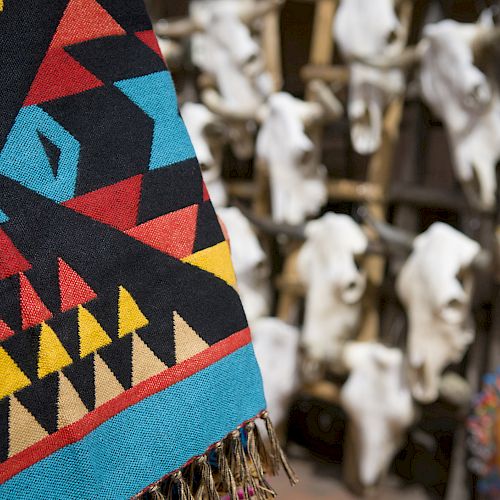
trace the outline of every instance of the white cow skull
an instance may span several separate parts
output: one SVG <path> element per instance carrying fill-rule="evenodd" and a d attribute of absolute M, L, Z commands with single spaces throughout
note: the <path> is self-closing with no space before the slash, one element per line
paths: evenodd
<path fill-rule="evenodd" d="M 365 487 L 373 486 L 387 470 L 401 445 L 406 432 L 416 418 L 410 390 L 406 381 L 403 367 L 404 357 L 399 349 L 389 348 L 377 343 L 369 343 L 353 342 L 346 345 L 343 358 L 344 363 L 351 372 L 340 393 L 341 404 L 348 416 L 353 429 L 355 452 L 358 462 L 358 473 L 361 484 Z"/>
<path fill-rule="evenodd" d="M 404 31 L 396 14 L 395 0 L 341 0 L 334 22 L 334 34 L 342 54 L 350 64 L 350 78 L 348 112 L 351 125 L 351 138 L 354 149 L 361 154 L 371 154 L 379 148 L 381 142 L 383 113 L 391 98 L 402 92 L 404 85 L 403 73 L 398 69 L 379 69 L 357 62 L 356 59 L 369 59 L 374 56 L 399 54 L 404 46 Z"/>
<path fill-rule="evenodd" d="M 362 299 L 366 289 L 367 281 L 366 275 L 359 269 L 357 260 L 365 254 L 368 244 L 367 238 L 359 226 L 349 216 L 328 213 L 319 219 L 308 223 L 305 230 L 307 239 L 300 251 L 298 258 L 298 270 L 300 278 L 307 287 L 303 333 L 303 342 L 306 352 L 306 357 L 313 363 L 320 364 L 327 363 L 331 365 L 338 363 L 343 346 L 348 339 L 354 334 L 360 319 L 362 307 Z"/>
<path fill-rule="evenodd" d="M 326 181 L 326 170 L 320 163 L 315 146 L 307 134 L 306 128 L 318 115 L 318 104 L 301 101 L 286 93 L 276 93 L 269 98 L 267 115 L 257 137 L 257 159 L 268 168 L 270 177 L 273 220 L 295 225 L 304 222 L 306 218 L 317 214 L 327 198 Z"/>
<path fill-rule="evenodd" d="M 227 230 L 230 240 L 232 259 L 238 281 L 238 287 L 242 301 L 249 323 L 269 314 L 270 297 L 269 274 L 266 256 L 253 229 L 248 221 L 237 207 L 219 208 L 216 212 Z"/>
<path fill-rule="evenodd" d="M 495 84 L 474 63 L 474 50 L 478 39 L 491 29 L 482 22 L 475 24 L 463 24 L 449 20 L 426 26 L 424 30 L 424 42 L 421 61 L 420 80 L 422 95 L 435 114 L 444 122 L 449 138 L 458 178 L 483 208 L 490 209 L 495 206 L 497 185 L 496 174 L 496 165 L 500 158 L 500 98 Z"/>
<path fill-rule="evenodd" d="M 472 265 L 480 252 L 480 245 L 444 223 L 436 223 L 415 239 L 412 253 L 403 267 L 397 279 L 397 292 L 406 310 L 409 322 L 409 327 L 407 347 L 410 366 L 410 380 L 414 397 L 422 402 L 428 403 L 437 400 L 441 373 L 451 362 L 460 362 L 475 334 L 471 319 L 471 297 L 473 285 Z"/>
<path fill-rule="evenodd" d="M 193 40 L 193 63 L 214 78 L 225 109 L 239 114 L 243 112 L 250 116 L 254 115 L 273 89 L 272 77 L 266 71 L 261 49 L 243 18 L 253 6 L 255 9 L 255 2 L 241 1 L 202 0 L 191 4 L 191 14 L 196 21 L 204 26 L 203 32 L 196 35 Z M 252 157 L 255 127 L 251 124 L 234 121 L 231 128 L 231 143 L 237 156 L 244 159 Z"/>
<path fill-rule="evenodd" d="M 215 207 L 223 207 L 227 205 L 227 192 L 221 177 L 222 171 L 222 162 L 225 127 L 217 116 L 212 113 L 202 104 L 188 102 L 182 105 L 180 111 L 194 147 L 202 172 L 204 181 L 207 187 L 212 202 Z"/>
<path fill-rule="evenodd" d="M 261 318 L 251 324 L 253 343 L 256 356 L 262 373 L 267 407 L 276 426 L 280 425 L 286 418 L 291 398 L 298 385 L 298 358 L 299 332 L 296 327 L 291 326 L 276 318 Z"/>

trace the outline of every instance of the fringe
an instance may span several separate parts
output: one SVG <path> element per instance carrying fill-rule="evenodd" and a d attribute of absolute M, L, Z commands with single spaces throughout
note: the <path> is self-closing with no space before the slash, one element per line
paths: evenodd
<path fill-rule="evenodd" d="M 264 443 L 254 419 L 244 424 L 209 449 L 205 454 L 195 458 L 183 467 L 149 487 L 135 498 L 139 500 L 218 500 L 222 498 L 233 500 L 267 500 L 276 497 L 276 493 L 266 479 L 266 474 L 276 475 L 282 467 L 293 486 L 298 480 L 287 460 L 278 440 L 267 411 L 263 411 L 257 418 L 263 419 L 269 438 L 269 450 Z"/>

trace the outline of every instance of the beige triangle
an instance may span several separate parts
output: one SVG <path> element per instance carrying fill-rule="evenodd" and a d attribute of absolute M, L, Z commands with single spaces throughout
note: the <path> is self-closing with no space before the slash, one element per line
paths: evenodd
<path fill-rule="evenodd" d="M 82 419 L 88 412 L 79 395 L 69 380 L 65 377 L 63 373 L 59 371 L 59 385 L 58 408 L 58 429 L 74 423 Z"/>
<path fill-rule="evenodd" d="M 176 362 L 180 363 L 190 358 L 208 348 L 209 346 L 188 324 L 175 310 L 173 315 L 174 325 L 175 348 Z"/>
<path fill-rule="evenodd" d="M 9 409 L 9 457 L 13 456 L 49 435 L 31 413 L 13 396 L 11 395 Z"/>
<path fill-rule="evenodd" d="M 135 332 L 132 338 L 132 382 L 133 386 L 158 374 L 164 371 L 168 368 L 154 353 Z"/>
<path fill-rule="evenodd" d="M 104 361 L 98 354 L 95 354 L 94 361 L 95 389 L 95 407 L 98 407 L 124 392 L 124 389 L 111 370 Z"/>

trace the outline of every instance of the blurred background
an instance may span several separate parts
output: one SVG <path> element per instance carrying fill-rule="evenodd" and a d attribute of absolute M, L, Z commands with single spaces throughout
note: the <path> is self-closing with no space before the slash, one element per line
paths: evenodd
<path fill-rule="evenodd" d="M 500 3 L 485 0 L 147 0 L 160 47 L 176 82 L 181 113 L 194 144 L 210 198 L 228 234 L 241 293 L 262 371 L 270 412 L 301 481 L 293 490 L 283 476 L 274 481 L 281 499 L 352 499 L 366 496 L 383 499 L 500 499 L 500 370 L 500 293 L 497 167 L 500 156 L 500 96 L 499 91 Z"/>

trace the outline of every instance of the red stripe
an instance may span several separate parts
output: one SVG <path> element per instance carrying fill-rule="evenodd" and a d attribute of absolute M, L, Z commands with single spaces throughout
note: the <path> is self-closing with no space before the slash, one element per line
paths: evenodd
<path fill-rule="evenodd" d="M 89 413 L 82 419 L 75 423 L 61 429 L 5 461 L 0 466 L 0 484 L 8 480 L 23 470 L 48 456 L 63 447 L 81 440 L 94 429 L 120 412 L 148 397 L 165 389 L 189 377 L 215 363 L 223 358 L 248 344 L 251 340 L 249 328 L 247 328 L 215 344 L 208 349 L 181 363 L 172 367 L 132 388 Z"/>

